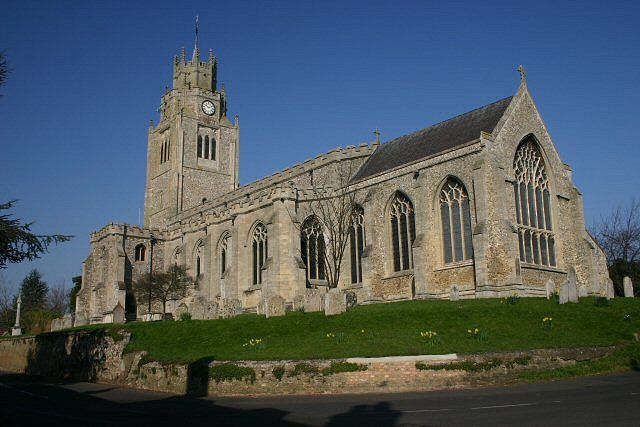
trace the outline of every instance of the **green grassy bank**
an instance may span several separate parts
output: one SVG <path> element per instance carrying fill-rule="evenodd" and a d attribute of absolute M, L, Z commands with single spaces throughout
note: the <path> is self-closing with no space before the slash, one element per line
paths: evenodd
<path fill-rule="evenodd" d="M 204 358 L 223 360 L 264 360 L 330 358 L 480 352 L 540 348 L 595 346 L 609 345 L 632 339 L 634 332 L 640 331 L 640 299 L 616 298 L 604 306 L 597 305 L 594 298 L 582 298 L 579 303 L 562 305 L 543 299 L 526 298 L 510 302 L 502 299 L 486 299 L 458 301 L 412 301 L 356 307 L 341 315 L 326 318 L 323 313 L 292 312 L 283 317 L 269 318 L 248 314 L 229 319 L 202 321 L 153 322 L 149 323 L 135 322 L 124 325 L 94 325 L 89 328 L 107 328 L 111 334 L 118 329 L 130 331 L 133 335 L 127 350 L 147 350 L 150 360 L 190 362 Z"/>

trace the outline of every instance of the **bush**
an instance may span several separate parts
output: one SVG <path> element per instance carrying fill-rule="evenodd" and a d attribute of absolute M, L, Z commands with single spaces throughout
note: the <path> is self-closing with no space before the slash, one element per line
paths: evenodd
<path fill-rule="evenodd" d="M 347 362 L 334 362 L 328 367 L 323 369 L 322 372 L 323 375 L 328 375 L 346 372 L 350 372 L 365 371 L 368 369 L 368 366 L 363 364 L 359 364 Z"/>
<path fill-rule="evenodd" d="M 319 374 L 319 370 L 317 366 L 307 363 L 300 363 L 295 365 L 293 370 L 289 374 L 289 376 L 294 377 L 302 374 L 315 375 Z"/>
<path fill-rule="evenodd" d="M 272 373 L 277 380 L 279 381 L 284 377 L 285 373 L 285 368 L 282 366 L 276 366 L 272 371 Z"/>
<path fill-rule="evenodd" d="M 192 320 L 192 317 L 190 313 L 189 312 L 185 312 L 180 315 L 180 320 L 183 321 L 187 321 Z"/>
<path fill-rule="evenodd" d="M 505 299 L 507 303 L 507 304 L 514 305 L 518 303 L 519 302 L 519 298 L 516 294 L 510 296 Z"/>
<path fill-rule="evenodd" d="M 604 296 L 600 296 L 595 299 L 594 305 L 598 307 L 606 307 L 610 305 L 610 304 L 609 300 L 605 297 Z"/>
<path fill-rule="evenodd" d="M 240 381 L 245 380 L 249 380 L 252 384 L 256 378 L 256 374 L 254 369 L 249 367 L 237 366 L 239 365 L 228 363 L 223 364 L 215 365 L 209 368 L 209 377 L 215 380 L 216 382 L 238 380 Z"/>

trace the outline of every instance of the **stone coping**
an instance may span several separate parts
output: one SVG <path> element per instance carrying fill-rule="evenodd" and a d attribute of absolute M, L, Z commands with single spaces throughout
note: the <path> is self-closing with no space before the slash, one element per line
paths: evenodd
<path fill-rule="evenodd" d="M 371 358 L 363 357 L 354 357 L 345 359 L 346 362 L 353 363 L 383 363 L 406 362 L 440 361 L 449 361 L 458 359 L 458 355 L 454 353 L 450 354 L 425 355 L 405 356 L 372 357 Z"/>

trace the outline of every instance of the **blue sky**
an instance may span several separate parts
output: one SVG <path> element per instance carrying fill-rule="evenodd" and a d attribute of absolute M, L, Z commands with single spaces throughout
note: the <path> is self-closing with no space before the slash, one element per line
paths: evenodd
<path fill-rule="evenodd" d="M 111 221 L 137 223 L 143 203 L 148 119 L 158 120 L 157 108 L 164 86 L 171 84 L 171 59 L 182 46 L 193 49 L 193 19 L 199 13 L 201 49 L 213 48 L 219 59 L 219 80 L 226 83 L 230 113 L 240 115 L 241 131 L 240 179 L 244 184 L 331 149 L 372 140 L 374 127 L 380 127 L 384 141 L 515 93 L 520 78 L 514 68 L 524 63 L 530 88 L 563 160 L 573 167 L 575 183 L 583 193 L 588 223 L 639 193 L 637 160 L 640 150 L 635 131 L 638 121 L 640 58 L 640 8 L 636 2 L 565 2 L 347 1 L 117 2 L 58 1 L 45 2 L 0 0 L 0 44 L 11 64 L 12 72 L 0 98 L 0 200 L 21 199 L 14 213 L 34 223 L 35 231 L 75 234 L 75 240 L 53 249 L 38 261 L 10 266 L 0 274 L 16 285 L 32 267 L 38 268 L 53 285 L 81 273 L 81 264 L 88 252 L 88 233 Z"/>

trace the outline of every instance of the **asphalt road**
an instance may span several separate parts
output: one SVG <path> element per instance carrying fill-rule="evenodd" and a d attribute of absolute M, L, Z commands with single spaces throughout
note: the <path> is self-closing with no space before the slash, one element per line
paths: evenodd
<path fill-rule="evenodd" d="M 0 426 L 120 426 L 216 426 L 239 425 L 282 426 L 403 426 L 455 426 L 459 425 L 488 426 L 586 426 L 590 425 L 640 426 L 640 373 L 633 373 L 595 377 L 551 383 L 458 391 L 332 396 L 297 396 L 266 398 L 195 398 L 81 382 L 55 382 L 12 374 L 0 374 Z"/>

